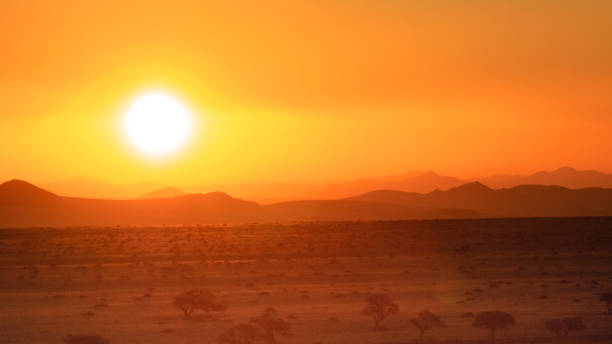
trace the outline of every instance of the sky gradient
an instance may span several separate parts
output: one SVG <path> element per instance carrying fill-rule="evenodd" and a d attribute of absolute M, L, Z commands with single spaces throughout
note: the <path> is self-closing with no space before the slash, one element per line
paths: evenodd
<path fill-rule="evenodd" d="M 2 133 L 0 178 L 45 182 L 85 175 L 115 183 L 151 181 L 172 185 L 266 181 L 303 182 L 347 180 L 414 170 L 434 170 L 444 174 L 469 177 L 501 173 L 525 173 L 567 165 L 578 168 L 612 171 L 612 62 L 612 1 L 517 0 L 425 1 L 190 1 L 103 1 L 6 1 L 0 2 L 0 126 Z M 130 147 L 120 130 L 120 118 L 132 100 L 148 90 L 160 90 L 176 96 L 197 118 L 193 137 L 178 154 L 162 159 L 147 158 Z"/>

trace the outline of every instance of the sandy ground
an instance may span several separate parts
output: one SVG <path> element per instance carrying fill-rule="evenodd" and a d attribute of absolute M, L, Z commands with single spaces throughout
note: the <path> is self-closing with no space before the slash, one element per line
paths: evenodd
<path fill-rule="evenodd" d="M 489 343 L 488 331 L 472 327 L 471 313 L 493 310 L 506 311 L 514 316 L 517 325 L 498 332 L 498 343 L 612 343 L 612 315 L 608 315 L 599 294 L 612 290 L 612 218 L 564 219 L 514 219 L 328 223 L 260 224 L 251 225 L 148 228 L 102 228 L 0 229 L 0 343 L 61 343 L 67 334 L 100 334 L 112 343 L 215 343 L 220 333 L 259 314 L 267 307 L 274 307 L 292 326 L 293 336 L 277 338 L 279 343 L 417 343 L 418 332 L 409 319 L 425 308 L 441 316 L 447 327 L 426 332 L 426 342 L 463 343 Z M 172 302 L 174 295 L 193 288 L 205 288 L 213 292 L 217 301 L 226 305 L 228 310 L 210 319 L 197 314 L 193 320 L 186 320 Z M 373 331 L 373 320 L 361 314 L 368 293 L 386 293 L 399 305 L 400 313 L 383 320 L 384 331 Z M 557 338 L 544 327 L 545 319 L 581 316 L 586 326 L 584 331 L 570 333 L 569 338 Z"/>

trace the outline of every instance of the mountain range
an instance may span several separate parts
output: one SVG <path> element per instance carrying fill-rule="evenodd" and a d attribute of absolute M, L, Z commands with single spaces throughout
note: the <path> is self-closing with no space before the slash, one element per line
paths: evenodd
<path fill-rule="evenodd" d="M 348 200 L 366 202 L 376 202 L 414 207 L 438 208 L 440 209 L 449 208 L 468 209 L 478 212 L 480 217 L 545 217 L 588 216 L 612 216 L 612 189 L 596 188 L 570 189 L 559 186 L 535 185 L 521 185 L 510 188 L 492 189 L 478 182 L 473 182 L 444 191 L 436 190 L 426 194 L 410 193 L 391 190 L 380 190 L 349 198 Z"/>
<path fill-rule="evenodd" d="M 593 187 L 612 188 L 612 174 L 610 174 L 594 170 L 584 170 L 580 171 L 570 167 L 562 167 L 551 172 L 542 171 L 528 175 L 496 175 L 478 179 L 473 179 L 470 181 L 478 181 L 492 188 L 507 188 L 519 185 L 555 185 L 573 189 L 589 188 Z"/>
<path fill-rule="evenodd" d="M 494 189 L 509 188 L 520 185 L 555 185 L 573 189 L 596 187 L 612 188 L 612 174 L 591 170 L 581 171 L 568 167 L 563 167 L 550 172 L 542 171 L 528 175 L 497 175 L 478 178 L 463 179 L 438 174 L 432 171 L 420 172 L 419 171 L 387 176 L 371 178 L 339 183 L 254 183 L 214 184 L 194 186 L 183 186 L 179 189 L 154 183 L 110 184 L 86 176 L 42 185 L 43 188 L 57 194 L 75 197 L 111 199 L 130 199 L 172 197 L 188 193 L 206 193 L 216 190 L 222 190 L 236 197 L 252 200 L 264 204 L 303 199 L 326 199 L 331 200 L 349 197 L 375 190 L 393 190 L 420 193 L 428 193 L 434 190 L 446 190 L 472 182 L 479 182 Z"/>
<path fill-rule="evenodd" d="M 111 225 L 181 225 L 185 224 L 311 221 L 395 220 L 408 219 L 515 217 L 612 216 L 612 189 L 598 188 L 570 189 L 558 186 L 532 185 L 523 185 L 510 188 L 492 189 L 479 182 L 472 182 L 444 191 L 437 190 L 427 193 L 419 193 L 394 190 L 378 190 L 347 198 L 332 200 L 304 200 L 281 202 L 264 205 L 232 197 L 222 192 L 214 192 L 203 194 L 187 194 L 173 197 L 127 200 L 112 200 L 80 198 L 60 196 L 21 180 L 11 180 L 0 185 L 0 227 Z"/>

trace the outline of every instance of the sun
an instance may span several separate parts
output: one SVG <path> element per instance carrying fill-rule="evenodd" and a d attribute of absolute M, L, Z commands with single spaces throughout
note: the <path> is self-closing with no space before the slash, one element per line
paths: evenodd
<path fill-rule="evenodd" d="M 140 96 L 133 101 L 123 116 L 123 131 L 130 143 L 141 152 L 153 156 L 165 156 L 177 151 L 180 147 L 184 145 L 191 135 L 193 127 L 193 119 L 191 113 L 175 97 L 159 92 L 151 92 Z"/>

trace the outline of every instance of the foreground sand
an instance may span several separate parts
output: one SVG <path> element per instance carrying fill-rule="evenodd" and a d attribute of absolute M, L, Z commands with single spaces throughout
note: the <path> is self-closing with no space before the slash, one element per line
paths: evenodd
<path fill-rule="evenodd" d="M 268 307 L 274 307 L 292 325 L 293 337 L 278 337 L 279 343 L 415 343 L 419 333 L 408 320 L 421 310 L 427 309 L 441 316 L 448 327 L 427 332 L 426 339 L 435 342 L 465 343 L 488 342 L 488 331 L 472 327 L 472 319 L 467 313 L 501 309 L 514 315 L 517 325 L 498 333 L 498 343 L 612 343 L 612 315 L 606 315 L 606 305 L 599 300 L 601 292 L 612 291 L 612 218 L 518 219 L 276 224 L 150 228 L 0 229 L 0 343 L 61 343 L 67 334 L 93 333 L 103 335 L 112 343 L 216 343 L 217 336 L 225 330 L 258 314 Z M 176 294 L 195 287 L 208 288 L 228 309 L 211 319 L 199 316 L 187 321 L 171 301 Z M 367 293 L 386 293 L 400 306 L 400 313 L 382 321 L 385 331 L 372 331 L 373 321 L 361 314 Z M 587 329 L 559 340 L 544 327 L 545 319 L 580 315 Z"/>

